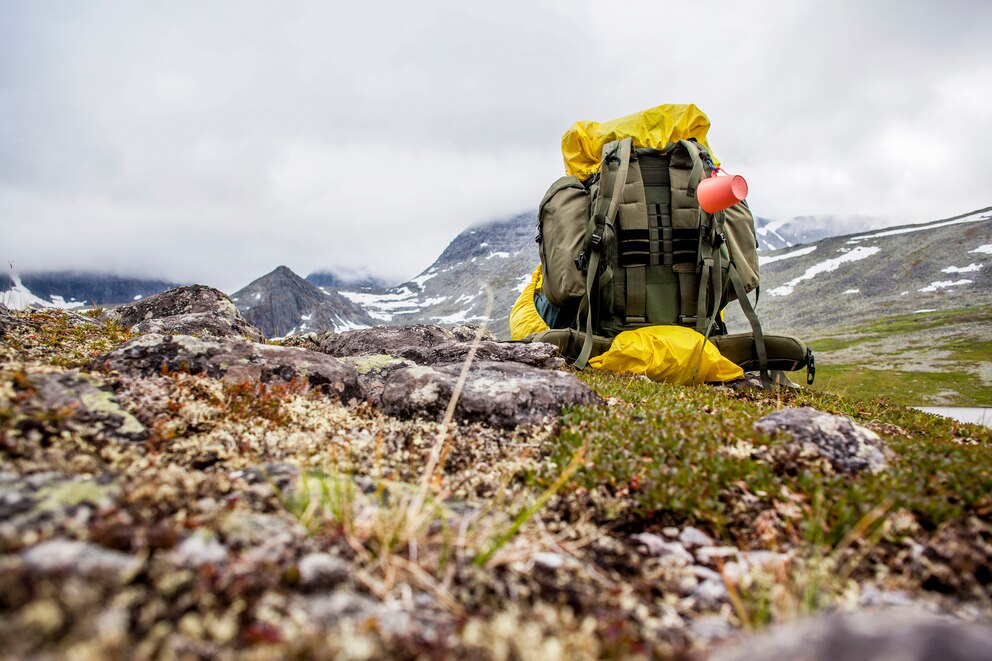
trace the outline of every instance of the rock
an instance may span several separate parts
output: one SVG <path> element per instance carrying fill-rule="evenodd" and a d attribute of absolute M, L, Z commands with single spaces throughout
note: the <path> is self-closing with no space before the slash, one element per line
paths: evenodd
<path fill-rule="evenodd" d="M 54 538 L 41 543 L 28 549 L 21 554 L 22 559 L 28 568 L 39 573 L 60 573 L 96 577 L 111 578 L 123 582 L 133 575 L 142 565 L 142 560 L 120 552 L 106 549 L 91 543 L 61 538 Z"/>
<path fill-rule="evenodd" d="M 542 567 L 549 570 L 557 570 L 564 566 L 565 560 L 561 555 L 551 552 L 537 552 L 533 558 L 535 565 Z"/>
<path fill-rule="evenodd" d="M 337 357 L 353 356 L 386 355 L 407 359 L 419 365 L 434 365 L 464 361 L 470 351 L 475 330 L 462 327 L 453 331 L 434 325 L 422 324 L 410 326 L 385 326 L 349 331 L 338 334 L 326 334 L 318 342 L 321 351 Z M 480 361 L 503 362 L 512 361 L 543 368 L 556 369 L 564 365 L 564 361 L 557 357 L 557 347 L 542 343 L 510 343 L 486 339 L 479 342 L 474 359 Z"/>
<path fill-rule="evenodd" d="M 264 336 L 258 329 L 248 323 L 228 296 L 219 290 L 202 285 L 191 285 L 168 290 L 133 303 L 126 304 L 105 313 L 108 318 L 117 320 L 126 327 L 133 327 L 139 332 L 146 333 L 200 335 L 217 338 L 242 337 L 259 342 L 264 341 Z"/>
<path fill-rule="evenodd" d="M 712 608 L 720 604 L 728 598 L 728 593 L 722 578 L 719 579 L 709 578 L 700 583 L 696 588 L 691 595 L 699 607 L 704 608 Z"/>
<path fill-rule="evenodd" d="M 272 346 L 229 339 L 223 340 L 209 340 L 186 336 L 165 336 L 150 334 L 135 339 L 97 358 L 93 364 L 94 368 L 137 376 L 148 376 L 161 373 L 163 369 L 198 373 L 232 382 L 250 382 L 277 383 L 306 378 L 310 386 L 337 397 L 342 401 L 361 400 L 365 397 L 354 368 L 339 359 L 298 348 Z"/>
<path fill-rule="evenodd" d="M 718 648 L 711 656 L 712 661 L 766 661 L 788 659 L 867 661 L 877 659 L 897 659 L 907 661 L 939 659 L 943 661 L 992 660 L 992 629 L 926 613 L 915 609 L 893 609 L 883 611 L 865 611 L 840 615 L 819 616 L 779 626 L 739 643 Z"/>
<path fill-rule="evenodd" d="M 217 540 L 213 533 L 203 530 L 197 530 L 177 547 L 168 554 L 171 561 L 177 565 L 194 568 L 206 565 L 216 565 L 225 562 L 228 557 L 228 549 Z"/>
<path fill-rule="evenodd" d="M 709 644 L 729 636 L 735 631 L 733 627 L 726 618 L 718 615 L 707 615 L 698 618 L 689 620 L 690 629 L 695 636 L 703 642 Z"/>
<path fill-rule="evenodd" d="M 813 450 L 828 460 L 836 471 L 848 474 L 857 474 L 866 470 L 876 472 L 887 468 L 882 440 L 877 434 L 855 423 L 849 418 L 830 414 L 808 407 L 783 409 L 758 420 L 753 426 L 756 430 L 768 435 L 783 432 L 791 438 L 793 443 Z"/>
<path fill-rule="evenodd" d="M 27 322 L 13 315 L 11 311 L 0 302 L 0 337 L 3 337 L 12 329 L 19 326 L 25 325 Z"/>
<path fill-rule="evenodd" d="M 110 390 L 98 381 L 75 370 L 64 372 L 28 371 L 21 385 L 15 386 L 23 392 L 16 402 L 18 415 L 12 423 L 12 427 L 27 430 L 42 427 L 47 434 L 52 435 L 67 430 L 90 441 L 142 441 L 148 437 L 148 432 L 135 416 L 121 407 Z"/>
<path fill-rule="evenodd" d="M 681 544 L 677 542 L 670 542 L 659 536 L 649 533 L 641 533 L 632 535 L 632 539 L 639 543 L 649 555 L 660 556 L 672 555 L 682 559 L 688 564 L 692 564 L 694 561 L 693 555 Z"/>
<path fill-rule="evenodd" d="M 456 406 L 455 419 L 465 422 L 479 422 L 498 427 L 512 427 L 517 425 L 539 423 L 568 406 L 601 402 L 601 398 L 572 375 L 564 372 L 543 370 L 518 363 L 503 363 L 483 361 L 473 363 Z M 422 366 L 403 368 L 390 375 L 385 384 L 381 398 L 382 409 L 387 413 L 399 417 L 419 416 L 442 420 L 462 368 L 460 363 L 430 367 Z"/>
<path fill-rule="evenodd" d="M 325 553 L 309 553 L 301 559 L 297 565 L 301 586 L 308 589 L 314 589 L 331 588 L 346 581 L 354 570 L 352 564 L 338 557 Z"/>
<path fill-rule="evenodd" d="M 710 536 L 698 529 L 692 526 L 688 526 L 683 529 L 679 535 L 679 541 L 685 546 L 689 548 L 700 546 L 713 546 L 715 542 Z"/>

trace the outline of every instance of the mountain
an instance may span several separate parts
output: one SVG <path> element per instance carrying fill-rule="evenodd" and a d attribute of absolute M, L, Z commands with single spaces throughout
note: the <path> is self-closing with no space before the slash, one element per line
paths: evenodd
<path fill-rule="evenodd" d="M 48 272 L 27 273 L 21 276 L 12 276 L 13 282 L 6 286 L 0 294 L 4 303 L 15 310 L 27 307 L 46 307 L 69 308 L 104 306 L 131 302 L 181 285 L 160 280 L 137 278 L 104 273 L 73 271 L 52 271 Z"/>
<path fill-rule="evenodd" d="M 284 266 L 280 266 L 268 274 L 259 278 L 232 295 L 232 299 L 245 318 L 252 324 L 261 329 L 267 337 L 280 337 L 315 330 L 331 330 L 340 331 L 374 325 L 374 320 L 359 306 L 330 289 L 322 289 L 308 282 Z"/>
<path fill-rule="evenodd" d="M 364 290 L 371 289 L 386 289 L 393 285 L 389 282 L 364 272 L 357 272 L 342 270 L 321 270 L 308 274 L 305 279 L 315 286 L 336 289 Z"/>
<path fill-rule="evenodd" d="M 818 216 L 798 216 L 785 221 L 776 220 L 760 217 L 755 218 L 756 231 L 760 250 L 774 250 L 809 243 L 830 237 L 850 234 L 872 230 L 879 226 L 880 218 L 865 216 L 850 216 L 820 215 Z"/>
<path fill-rule="evenodd" d="M 341 295 L 365 308 L 376 323 L 406 324 L 417 323 L 434 323 L 444 325 L 489 321 L 491 329 L 499 336 L 509 337 L 509 311 L 539 261 L 535 240 L 537 223 L 535 214 L 521 214 L 508 220 L 491 222 L 469 228 L 458 235 L 430 267 L 408 282 L 384 291 L 340 291 Z M 492 302 L 490 307 L 487 285 L 491 288 Z"/>
<path fill-rule="evenodd" d="M 823 239 L 798 248 L 781 249 L 760 255 L 761 294 L 757 311 L 765 329 L 807 337 L 812 329 L 828 329 L 867 321 L 882 316 L 992 304 L 992 206 L 974 212 L 924 224 L 899 226 L 858 234 Z M 728 324 L 734 333 L 749 328 L 736 304 L 728 307 Z"/>

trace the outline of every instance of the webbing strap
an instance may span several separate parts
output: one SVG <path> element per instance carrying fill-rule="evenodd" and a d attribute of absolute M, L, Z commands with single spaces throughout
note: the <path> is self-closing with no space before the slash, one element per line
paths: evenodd
<path fill-rule="evenodd" d="M 619 208 L 628 171 L 632 146 L 632 139 L 628 138 L 618 143 L 613 143 L 604 148 L 604 161 L 609 160 L 615 154 L 619 161 L 615 174 L 611 167 L 600 168 L 604 173 L 604 179 L 600 188 L 600 198 L 597 202 L 595 215 L 591 222 L 597 225 L 590 234 L 594 236 L 596 231 L 602 231 L 601 240 L 597 245 L 589 244 L 590 257 L 586 280 L 586 289 L 583 300 L 586 310 L 586 331 L 583 345 L 573 366 L 581 370 L 587 365 L 593 348 L 594 306 L 595 298 L 598 294 L 597 280 L 601 256 L 614 237 L 614 222 Z M 608 198 L 609 204 L 603 222 L 602 230 L 598 227 L 599 212 Z M 614 178 L 612 187 L 608 185 L 610 176 Z"/>
<path fill-rule="evenodd" d="M 742 281 L 733 263 L 731 263 L 729 271 L 730 279 L 742 309 L 751 326 L 756 353 L 758 358 L 761 380 L 763 389 L 767 390 L 771 388 L 771 381 L 768 369 L 768 360 L 766 348 L 760 323 L 748 297 Z"/>
<path fill-rule="evenodd" d="M 695 198 L 698 186 L 703 174 L 703 163 L 700 157 L 699 149 L 696 143 L 689 140 L 681 140 L 680 144 L 684 146 L 689 154 L 692 163 L 692 167 L 687 188 L 687 195 L 691 198 Z"/>
<path fill-rule="evenodd" d="M 688 317 L 693 317 L 696 313 L 696 301 L 694 295 L 697 282 L 696 272 L 687 270 L 679 270 L 678 264 L 675 269 L 678 278 L 680 294 L 680 307 L 679 316 Z"/>
<path fill-rule="evenodd" d="M 712 257 L 705 257 L 702 261 L 702 266 L 696 304 L 696 330 L 703 335 L 707 333 L 708 308 L 706 304 L 714 261 Z"/>
<path fill-rule="evenodd" d="M 625 320 L 628 324 L 637 323 L 646 323 L 646 271 L 645 266 L 626 268 L 627 279 Z"/>

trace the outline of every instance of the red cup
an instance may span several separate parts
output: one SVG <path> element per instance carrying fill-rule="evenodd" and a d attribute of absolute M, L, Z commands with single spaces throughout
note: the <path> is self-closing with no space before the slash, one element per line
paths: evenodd
<path fill-rule="evenodd" d="M 745 179 L 739 175 L 717 176 L 715 171 L 711 177 L 701 180 L 697 189 L 697 197 L 700 207 L 708 213 L 714 213 L 725 210 L 745 199 L 748 192 L 748 188 Z"/>

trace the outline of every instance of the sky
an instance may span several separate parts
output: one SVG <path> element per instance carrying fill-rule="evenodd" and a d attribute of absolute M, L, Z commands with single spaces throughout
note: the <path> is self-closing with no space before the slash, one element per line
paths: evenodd
<path fill-rule="evenodd" d="M 929 221 L 992 205 L 992 3 L 987 0 L 742 0 L 610 2 L 565 1 L 435 2 L 174 1 L 156 2 L 0 0 L 0 257 L 22 272 L 64 269 L 96 270 L 209 284 L 231 292 L 284 263 L 302 276 L 319 269 L 366 273 L 401 283 L 427 268 L 456 234 L 470 225 L 534 211 L 546 188 L 563 173 L 560 136 L 576 120 L 604 121 L 663 103 L 695 103 L 711 118 L 710 145 L 728 170 L 746 177 L 755 214 L 776 220 L 808 215 L 871 216 L 881 225 Z"/>

